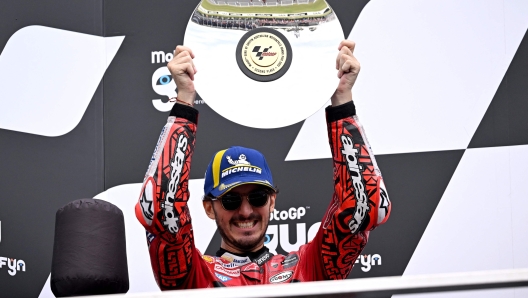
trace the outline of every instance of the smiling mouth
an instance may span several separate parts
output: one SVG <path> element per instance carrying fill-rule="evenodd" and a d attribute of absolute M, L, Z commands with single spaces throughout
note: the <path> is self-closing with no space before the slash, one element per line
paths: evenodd
<path fill-rule="evenodd" d="M 256 224 L 256 221 L 246 221 L 244 222 L 238 222 L 235 224 L 238 228 L 245 229 L 249 229 L 253 228 Z"/>

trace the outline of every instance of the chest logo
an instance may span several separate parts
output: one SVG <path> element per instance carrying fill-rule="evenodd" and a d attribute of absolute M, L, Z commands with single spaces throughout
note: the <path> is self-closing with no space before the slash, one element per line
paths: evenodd
<path fill-rule="evenodd" d="M 269 279 L 270 283 L 282 283 L 287 281 L 290 280 L 293 275 L 293 271 L 285 271 L 287 272 L 282 272 L 277 274 L 273 276 Z"/>
<path fill-rule="evenodd" d="M 228 281 L 232 279 L 228 277 L 215 272 L 216 277 L 223 282 L 227 282 Z"/>
<path fill-rule="evenodd" d="M 218 264 L 215 264 L 214 270 L 221 273 L 232 277 L 236 277 L 240 276 L 240 269 L 227 269 L 222 266 Z"/>
<path fill-rule="evenodd" d="M 204 255 L 203 254 L 202 259 L 205 261 L 211 264 L 214 264 L 214 258 L 210 256 L 206 255 Z"/>

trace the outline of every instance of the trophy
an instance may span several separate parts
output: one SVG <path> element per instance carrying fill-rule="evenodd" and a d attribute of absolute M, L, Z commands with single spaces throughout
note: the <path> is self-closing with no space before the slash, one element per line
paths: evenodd
<path fill-rule="evenodd" d="M 202 0 L 192 14 L 186 30 L 184 44 L 192 49 L 195 55 L 194 62 L 198 70 L 195 80 L 196 89 L 201 98 L 216 112 L 228 119 L 242 125 L 258 128 L 275 128 L 287 126 L 306 119 L 327 103 L 338 84 L 335 62 L 338 45 L 343 39 L 343 31 L 334 11 L 325 0 Z"/>

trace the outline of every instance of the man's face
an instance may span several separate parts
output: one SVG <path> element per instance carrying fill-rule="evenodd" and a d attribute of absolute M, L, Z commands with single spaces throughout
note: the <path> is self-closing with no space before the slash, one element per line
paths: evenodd
<path fill-rule="evenodd" d="M 259 250 L 263 245 L 265 235 L 269 221 L 270 214 L 274 209 L 276 194 L 270 194 L 267 203 L 261 207 L 255 207 L 250 204 L 246 195 L 265 187 L 255 184 L 246 184 L 234 188 L 229 192 L 241 195 L 243 199 L 240 207 L 233 211 L 225 210 L 222 206 L 221 202 L 217 200 L 213 201 L 204 201 L 204 207 L 208 216 L 216 221 L 220 233 L 222 237 L 222 242 L 221 247 L 234 253 L 240 253 Z"/>

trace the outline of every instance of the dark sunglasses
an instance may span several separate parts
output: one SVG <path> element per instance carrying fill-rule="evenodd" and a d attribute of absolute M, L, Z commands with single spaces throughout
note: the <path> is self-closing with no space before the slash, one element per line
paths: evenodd
<path fill-rule="evenodd" d="M 232 211 L 238 209 L 242 203 L 243 197 L 246 197 L 249 203 L 254 207 L 261 207 L 267 204 L 270 192 L 267 190 L 258 190 L 249 193 L 246 195 L 242 195 L 234 193 L 229 192 L 219 197 L 215 197 L 209 196 L 210 200 L 219 200 L 225 210 Z"/>

